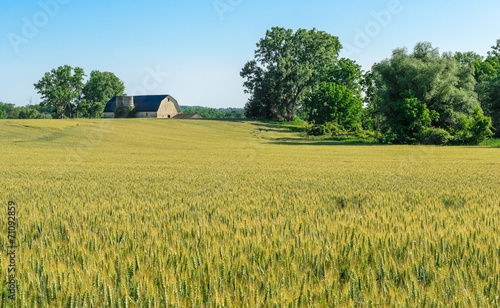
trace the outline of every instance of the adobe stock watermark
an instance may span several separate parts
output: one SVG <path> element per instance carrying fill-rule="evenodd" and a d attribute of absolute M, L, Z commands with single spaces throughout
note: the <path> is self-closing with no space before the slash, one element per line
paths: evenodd
<path fill-rule="evenodd" d="M 363 28 L 355 27 L 355 34 L 353 44 L 342 44 L 346 53 L 348 58 L 355 54 L 359 54 L 363 49 L 368 47 L 371 44 L 372 40 L 380 35 L 383 29 L 387 28 L 391 23 L 393 19 L 393 16 L 400 14 L 403 10 L 403 8 L 400 0 L 391 0 L 387 5 L 386 9 L 381 10 L 377 12 L 375 11 L 371 11 L 372 20 L 367 23 Z"/>
<path fill-rule="evenodd" d="M 7 209 L 8 232 L 7 247 L 8 264 L 7 281 L 7 285 L 6 289 L 9 293 L 8 298 L 11 301 L 15 301 L 17 296 L 17 282 L 16 275 L 18 274 L 16 265 L 17 233 L 17 204 L 13 201 L 9 201 Z"/>
<path fill-rule="evenodd" d="M 242 4 L 244 0 L 214 0 L 213 2 L 213 6 L 216 12 L 219 17 L 220 21 L 224 21 L 226 13 L 234 11 L 236 8 Z"/>
<path fill-rule="evenodd" d="M 154 70 L 152 67 L 148 66 L 145 69 L 147 74 L 143 78 L 141 86 L 137 86 L 132 89 L 131 95 L 145 95 L 161 86 L 169 75 L 167 72 L 162 71 L 159 65 L 157 65 Z"/>
<path fill-rule="evenodd" d="M 15 53 L 19 53 L 21 45 L 27 45 L 30 39 L 33 39 L 39 33 L 40 29 L 44 27 L 49 23 L 50 19 L 53 19 L 60 11 L 61 5 L 69 3 L 69 0 L 41 0 L 37 2 L 40 9 L 29 18 L 23 17 L 22 20 L 22 25 L 19 33 L 15 33 L 11 32 L 6 35 Z"/>

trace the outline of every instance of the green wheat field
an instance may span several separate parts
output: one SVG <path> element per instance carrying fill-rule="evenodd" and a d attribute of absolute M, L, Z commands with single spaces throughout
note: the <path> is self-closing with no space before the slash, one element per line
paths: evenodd
<path fill-rule="evenodd" d="M 2 273 L 1 306 L 24 307 L 467 307 L 500 307 L 500 148 L 372 145 L 358 145 L 329 141 L 308 140 L 282 128 L 258 122 L 242 121 L 115 119 L 111 120 L 4 120 L 0 122 L 0 189 L 3 212 L 0 217 L 2 227 L 0 265 Z M 18 205 L 16 272 L 17 286 L 16 303 L 8 302 L 7 205 L 10 200 Z"/>

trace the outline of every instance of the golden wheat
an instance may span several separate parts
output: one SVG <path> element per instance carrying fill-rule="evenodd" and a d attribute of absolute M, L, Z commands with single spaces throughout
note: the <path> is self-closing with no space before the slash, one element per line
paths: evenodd
<path fill-rule="evenodd" d="M 462 147 L 340 145 L 335 142 L 304 140 L 292 133 L 260 123 L 199 120 L 124 120 L 0 120 L 0 189 L 5 207 L 10 199 L 18 204 L 17 307 L 238 307 L 435 306 L 500 306 L 500 198 L 500 153 L 498 148 Z M 7 214 L 0 215 L 0 224 L 6 230 L 0 240 L 2 247 L 7 247 Z M 7 258 L 3 252 L 0 257 L 2 276 L 7 281 Z M 7 303 L 7 292 L 2 292 L 2 307 Z"/>

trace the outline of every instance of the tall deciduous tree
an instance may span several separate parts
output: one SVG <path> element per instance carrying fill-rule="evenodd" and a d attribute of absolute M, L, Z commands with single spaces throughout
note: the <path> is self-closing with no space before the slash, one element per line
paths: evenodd
<path fill-rule="evenodd" d="M 37 83 L 33 85 L 40 95 L 41 94 L 43 100 L 41 103 L 42 106 L 51 106 L 56 112 L 58 118 L 61 119 L 64 117 L 64 113 L 68 108 L 72 110 L 72 105 L 77 106 L 81 101 L 81 93 L 83 86 L 83 78 L 85 75 L 83 69 L 78 67 L 73 68 L 67 65 L 65 65 L 46 73 L 42 79 Z"/>
<path fill-rule="evenodd" d="M 321 31 L 299 29 L 295 33 L 290 29 L 275 27 L 266 32 L 266 36 L 258 42 L 254 60 L 247 63 L 240 74 L 247 81 L 243 84 L 247 88 L 246 92 L 252 95 L 246 107 L 248 116 L 258 114 L 261 109 L 263 113 L 258 116 L 267 117 L 270 113 L 278 118 L 283 118 L 289 121 L 294 119 L 297 106 L 306 89 L 312 85 L 318 83 L 338 57 L 341 45 L 337 37 Z"/>
<path fill-rule="evenodd" d="M 440 55 L 438 49 L 432 47 L 430 43 L 418 43 L 411 55 L 404 49 L 398 49 L 394 50 L 392 57 L 374 65 L 373 74 L 378 91 L 380 111 L 390 120 L 401 116 L 401 110 L 396 107 L 405 98 L 401 94 L 411 91 L 419 102 L 425 104 L 426 108 L 435 113 L 437 121 L 433 122 L 432 126 L 442 129 L 450 133 L 464 135 L 464 133 L 456 128 L 465 120 L 470 121 L 476 121 L 474 115 L 478 114 L 477 109 L 480 105 L 474 90 L 476 82 L 473 75 L 474 69 L 472 65 L 463 65 L 451 54 Z M 463 127 L 473 127 L 469 125 Z"/>
<path fill-rule="evenodd" d="M 113 97 L 125 95 L 125 87 L 123 82 L 117 76 L 110 72 L 102 72 L 95 70 L 91 72 L 91 73 L 88 81 L 83 88 L 83 100 L 84 102 L 82 108 L 86 117 L 101 117 L 106 103 Z"/>

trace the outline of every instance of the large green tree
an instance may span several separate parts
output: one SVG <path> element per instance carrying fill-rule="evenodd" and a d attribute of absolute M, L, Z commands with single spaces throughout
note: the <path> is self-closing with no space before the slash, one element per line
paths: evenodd
<path fill-rule="evenodd" d="M 85 117 L 95 118 L 96 117 L 101 117 L 106 103 L 113 97 L 125 95 L 125 87 L 123 82 L 114 74 L 110 72 L 102 72 L 95 70 L 91 72 L 91 73 L 88 81 L 83 88 L 82 92 L 83 94 L 83 103 L 81 107 Z"/>
<path fill-rule="evenodd" d="M 313 85 L 319 83 L 333 63 L 337 60 L 341 45 L 337 37 L 321 31 L 298 29 L 295 33 L 293 30 L 278 27 L 274 27 L 266 32 L 266 36 L 257 43 L 257 49 L 255 53 L 255 59 L 245 64 L 240 74 L 245 80 L 246 93 L 252 94 L 246 107 L 248 116 L 282 118 L 289 121 L 294 119 L 297 107 L 306 90 Z"/>
<path fill-rule="evenodd" d="M 500 137 L 500 40 L 498 40 L 496 45 L 492 47 L 492 51 L 489 52 L 487 58 L 480 62 L 475 62 L 476 76 L 478 83 L 476 88 L 483 110 L 487 116 L 491 117 L 496 137 Z"/>
<path fill-rule="evenodd" d="M 457 137 L 469 134 L 463 130 L 474 126 L 473 122 L 479 120 L 480 106 L 477 96 L 474 90 L 476 83 L 474 76 L 474 69 L 472 65 L 463 65 L 450 53 L 439 54 L 438 49 L 432 47 L 430 43 L 418 43 L 415 47 L 413 53 L 409 54 L 406 49 L 398 49 L 394 50 L 392 57 L 374 65 L 372 69 L 377 91 L 379 108 L 382 114 L 386 117 L 389 131 L 395 131 L 391 124 L 396 122 L 390 120 L 401 117 L 403 110 L 397 106 L 402 102 L 411 103 L 405 105 L 411 108 L 416 107 L 416 102 L 425 105 L 435 116 L 431 126 L 445 131 L 464 141 Z M 417 101 L 405 101 L 404 93 L 411 91 Z M 412 139 L 412 136 L 401 136 L 400 140 Z M 471 125 L 461 125 L 466 121 Z M 487 134 L 488 127 L 483 132 Z"/>
<path fill-rule="evenodd" d="M 54 109 L 58 118 L 63 119 L 65 111 L 69 110 L 71 117 L 71 114 L 74 109 L 78 109 L 78 106 L 81 102 L 83 83 L 83 79 L 85 75 L 83 69 L 78 67 L 73 68 L 67 65 L 64 65 L 45 73 L 44 77 L 38 82 L 33 85 L 41 96 L 43 100 L 41 103 L 42 106 L 49 106 Z"/>

